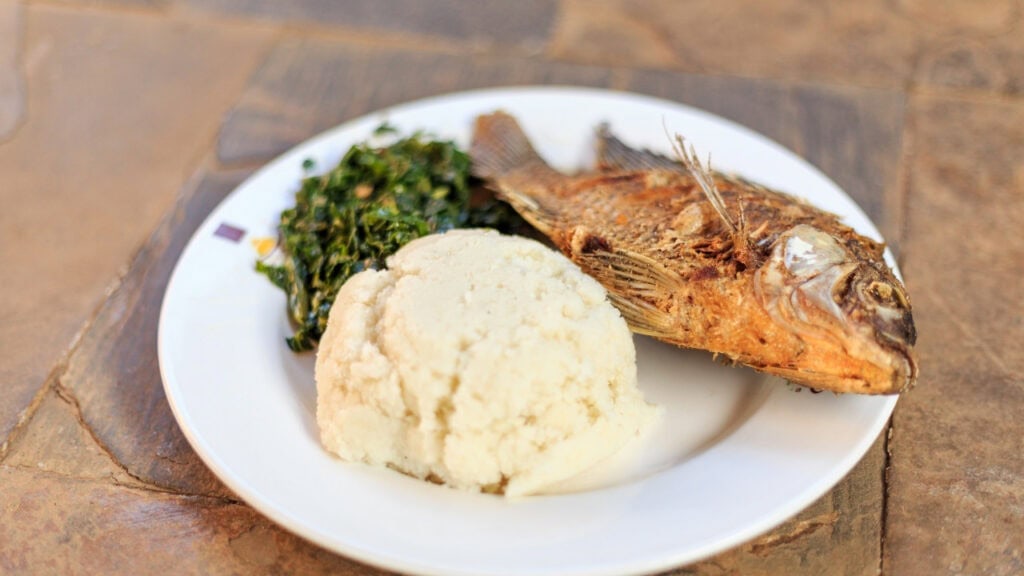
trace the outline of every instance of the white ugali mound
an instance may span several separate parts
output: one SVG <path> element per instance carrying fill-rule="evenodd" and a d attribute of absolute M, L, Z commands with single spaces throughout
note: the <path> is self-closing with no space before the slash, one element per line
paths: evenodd
<path fill-rule="evenodd" d="M 605 290 L 565 257 L 532 240 L 481 230 L 460 230 L 417 239 L 388 259 L 388 270 L 362 272 L 352 277 L 338 293 L 317 357 L 318 420 L 324 445 L 343 459 L 393 467 L 411 475 L 468 490 L 527 496 L 583 471 L 612 454 L 653 423 L 660 410 L 644 401 L 637 385 L 635 351 L 630 332 L 617 310 L 607 301 Z"/>

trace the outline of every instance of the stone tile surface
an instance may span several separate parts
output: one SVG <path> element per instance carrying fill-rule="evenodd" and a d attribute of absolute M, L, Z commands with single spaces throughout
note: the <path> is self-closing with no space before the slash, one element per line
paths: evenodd
<path fill-rule="evenodd" d="M 0 465 L 0 483 L 5 489 L 0 505 L 0 572 L 6 576 L 61 574 L 70 576 L 160 574 L 188 575 L 375 574 L 379 572 L 333 555 L 278 528 L 246 506 L 209 498 L 182 496 L 127 488 L 95 480 L 66 478 L 43 472 Z"/>
<path fill-rule="evenodd" d="M 177 205 L 175 196 L 205 156 L 250 167 L 341 121 L 391 104 L 459 89 L 512 84 L 565 83 L 633 90 L 693 104 L 762 131 L 820 167 L 856 199 L 900 251 L 920 333 L 922 380 L 897 408 L 888 459 L 881 439 L 843 482 L 801 514 L 759 539 L 672 574 L 876 574 L 881 560 L 884 574 L 1024 574 L 1024 345 L 1024 168 L 1024 4 L 1019 0 L 868 0 L 856 3 L 776 2 L 530 0 L 526 2 L 263 0 L 0 0 L 0 231 L 0 473 L 0 574 L 377 574 L 284 532 L 233 497 L 199 461 L 180 434 L 162 394 L 155 358 L 156 311 L 171 264 L 194 225 L 244 173 L 200 170 Z M 65 363 L 58 361 L 85 321 L 92 322 Z M 111 281 L 127 270 L 118 290 L 106 293 Z"/>
<path fill-rule="evenodd" d="M 604 87 L 612 85 L 611 71 L 593 67 L 551 64 L 525 59 L 491 59 L 483 57 L 469 58 L 437 53 L 383 50 L 328 40 L 294 40 L 280 43 L 262 65 L 236 107 L 227 118 L 218 141 L 218 157 L 224 163 L 267 160 L 317 133 L 360 115 L 411 100 L 458 90 L 518 84 L 569 84 Z M 394 82 L 395 77 L 409 80 Z"/>
<path fill-rule="evenodd" d="M 905 271 L 918 323 L 922 373 L 921 384 L 901 401 L 894 419 L 885 560 L 886 573 L 916 575 L 953 573 L 1010 575 L 1024 573 L 1024 397 L 1024 291 L 1024 164 L 1024 103 L 968 100 L 923 94 L 912 100 L 909 115 L 909 217 Z"/>
<path fill-rule="evenodd" d="M 21 39 L 22 9 L 20 4 L 12 1 L 0 1 L 0 143 L 13 133 L 22 118 L 24 110 L 24 93 L 23 80 L 17 56 Z"/>
<path fill-rule="evenodd" d="M 109 297 L 69 360 L 67 370 L 60 378 L 61 384 L 77 404 L 84 424 L 111 455 L 132 477 L 164 489 L 192 494 L 208 494 L 230 498 L 231 494 L 212 474 L 194 453 L 177 425 L 163 392 L 157 353 L 157 321 L 165 287 L 178 257 L 194 231 L 210 212 L 247 174 L 234 172 L 197 178 L 139 252 L 117 291 Z"/>
<path fill-rule="evenodd" d="M 22 434 L 13 442 L 4 464 L 15 468 L 30 469 L 78 478 L 113 481 L 122 484 L 133 484 L 133 479 L 114 462 L 93 439 L 89 432 L 80 422 L 77 408 L 72 400 L 62 396 L 55 390 L 49 390 L 34 413 L 32 419 Z"/>
<path fill-rule="evenodd" d="M 558 6 L 557 0 L 518 0 L 514 2 L 482 2 L 454 0 L 377 0 L 370 2 L 358 0 L 293 0 L 286 2 L 270 0 L 185 0 L 189 5 L 207 10 L 275 20 L 309 22 L 322 26 L 338 26 L 350 29 L 361 29 L 408 33 L 424 36 L 433 36 L 487 46 L 518 45 L 525 48 L 539 50 L 543 48 L 556 15 Z"/>
<path fill-rule="evenodd" d="M 732 74 L 901 88 L 912 82 L 1017 93 L 1024 91 L 1024 43 L 1021 8 L 1016 0 L 984 0 L 977 2 L 910 0 L 869 0 L 862 2 L 823 3 L 812 0 L 783 0 L 779 2 L 698 0 L 693 2 L 613 0 L 594 10 L 588 0 L 566 0 L 549 49 L 553 56 L 591 63 L 600 62 L 625 66 L 666 67 L 715 74 Z"/>
<path fill-rule="evenodd" d="M 22 64 L 27 77 L 28 115 L 14 139 L 0 144 L 0 204 L 0 260 L 5 270 L 0 287 L 0 346 L 5 355 L 0 371 L 5 393 L 0 396 L 0 440 L 1 444 L 81 326 L 102 300 L 106 289 L 172 202 L 179 187 L 209 147 L 222 114 L 235 99 L 270 39 L 263 31 L 212 26 L 201 22 L 175 21 L 143 14 L 72 10 L 59 7 L 29 5 L 24 9 L 25 31 L 21 49 Z"/>

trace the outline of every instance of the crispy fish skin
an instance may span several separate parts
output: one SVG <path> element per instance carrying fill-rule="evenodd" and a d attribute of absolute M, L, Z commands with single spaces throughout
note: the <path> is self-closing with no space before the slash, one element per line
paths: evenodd
<path fill-rule="evenodd" d="M 882 259 L 884 246 L 840 223 L 837 217 L 805 202 L 745 180 L 704 169 L 690 152 L 680 149 L 680 161 L 630 148 L 601 128 L 599 132 L 599 172 L 572 177 L 555 171 L 538 156 L 513 116 L 498 112 L 477 118 L 470 154 L 477 175 L 487 180 L 504 199 L 578 265 L 601 282 L 633 330 L 683 347 L 705 349 L 765 372 L 818 389 L 867 394 L 891 394 L 903 391 L 915 383 L 918 371 L 913 346 L 917 337 L 905 289 Z"/>

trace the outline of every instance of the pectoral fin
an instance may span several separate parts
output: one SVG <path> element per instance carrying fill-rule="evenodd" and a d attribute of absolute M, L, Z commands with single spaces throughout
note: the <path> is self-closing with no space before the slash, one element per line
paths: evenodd
<path fill-rule="evenodd" d="M 633 331 L 642 334 L 669 340 L 678 339 L 678 321 L 668 310 L 680 278 L 656 262 L 644 256 L 623 250 L 597 248 L 590 251 L 585 250 L 586 243 L 573 242 L 571 258 L 586 272 L 597 279 L 608 290 L 609 298 L 618 309 Z"/>

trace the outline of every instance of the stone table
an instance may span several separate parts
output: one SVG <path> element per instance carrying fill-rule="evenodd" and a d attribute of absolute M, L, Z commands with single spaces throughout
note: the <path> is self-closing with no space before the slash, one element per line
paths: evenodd
<path fill-rule="evenodd" d="M 231 494 L 200 462 L 183 438 L 164 398 L 155 358 L 157 315 L 168 275 L 187 238 L 212 207 L 253 170 L 297 142 L 354 116 L 406 100 L 463 89 L 501 85 L 566 84 L 630 90 L 695 105 L 758 130 L 805 157 L 839 183 L 875 221 L 898 255 L 915 308 L 922 369 L 920 385 L 901 400 L 886 434 L 840 484 L 803 512 L 764 536 L 673 574 L 1024 574 L 1024 234 L 1024 5 L 1015 0 L 939 4 L 913 0 L 823 4 L 809 0 L 712 2 L 539 0 L 510 3 L 396 0 L 369 2 L 204 0 L 0 0 L 0 365 L 0 574 L 371 574 L 378 571 L 320 549 L 278 528 Z"/>

